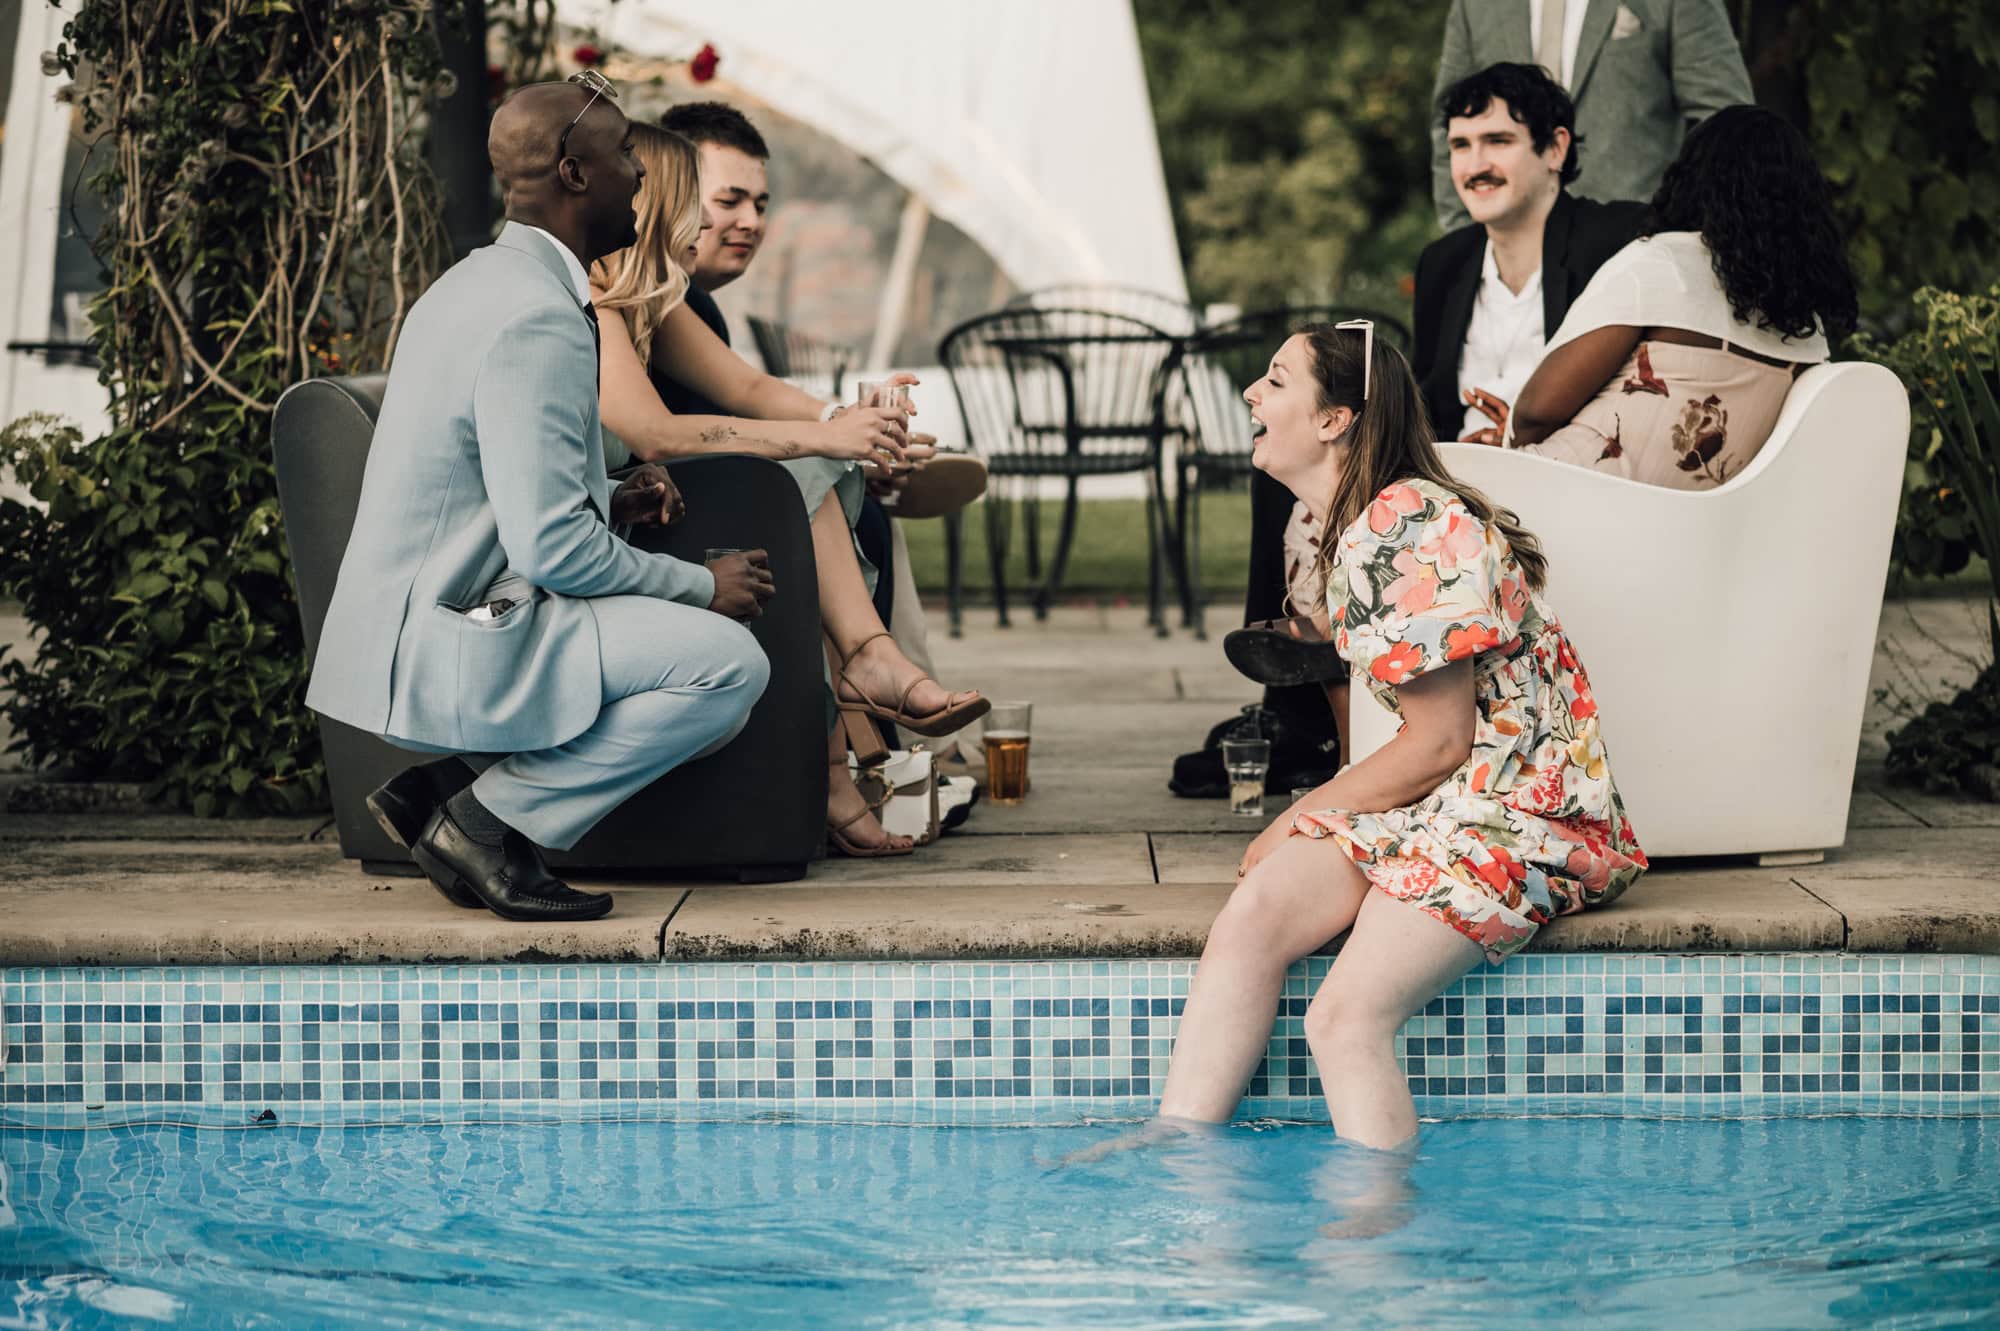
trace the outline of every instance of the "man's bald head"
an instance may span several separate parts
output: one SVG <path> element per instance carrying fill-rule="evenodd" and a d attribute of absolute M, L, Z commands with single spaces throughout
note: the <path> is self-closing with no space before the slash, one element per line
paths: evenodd
<path fill-rule="evenodd" d="M 573 143 L 589 129 L 603 131 L 610 119 L 625 120 L 615 105 L 599 95 L 592 106 L 592 90 L 576 83 L 544 82 L 525 86 L 510 95 L 494 113 L 489 129 L 488 152 L 496 176 L 504 189 L 556 174 L 558 143 L 564 131 L 588 104 L 590 110 L 569 134 Z"/>
<path fill-rule="evenodd" d="M 495 175 L 502 187 L 507 217 L 547 229 L 565 240 L 585 263 L 634 243 L 633 201 L 644 172 L 631 151 L 630 122 L 611 99 L 575 82 L 529 84 L 515 92 L 495 111 L 489 129 L 488 152 Z"/>

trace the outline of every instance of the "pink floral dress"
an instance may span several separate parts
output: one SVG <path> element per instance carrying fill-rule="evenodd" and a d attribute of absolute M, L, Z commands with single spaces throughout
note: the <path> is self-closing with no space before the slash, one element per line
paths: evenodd
<path fill-rule="evenodd" d="M 1424 911 L 1478 943 L 1495 963 L 1523 947 L 1548 919 L 1616 899 L 1647 866 L 1612 780 L 1588 678 L 1555 617 L 1528 585 L 1503 535 L 1475 516 L 1455 494 L 1430 482 L 1412 480 L 1387 487 L 1340 536 L 1328 591 L 1336 645 L 1354 676 L 1394 711 L 1396 685 L 1455 660 L 1474 658 L 1477 718 L 1473 748 L 1466 762 L 1418 804 L 1377 814 L 1325 809 L 1296 815 L 1292 832 L 1336 841 L 1375 887 Z"/>

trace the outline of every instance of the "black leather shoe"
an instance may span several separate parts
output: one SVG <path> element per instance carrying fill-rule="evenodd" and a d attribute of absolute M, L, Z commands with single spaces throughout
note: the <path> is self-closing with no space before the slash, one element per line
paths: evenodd
<path fill-rule="evenodd" d="M 1226 659 L 1244 676 L 1269 688 L 1344 681 L 1348 676 L 1347 667 L 1334 644 L 1323 638 L 1309 617 L 1296 617 L 1249 625 L 1224 635 L 1223 648 Z"/>
<path fill-rule="evenodd" d="M 446 801 L 470 785 L 478 774 L 461 758 L 453 756 L 406 769 L 370 793 L 365 800 L 366 806 L 387 835 L 404 848 L 412 848 L 421 836 L 432 814 Z"/>
<path fill-rule="evenodd" d="M 478 774 L 459 757 L 448 758 L 408 768 L 366 796 L 366 806 L 387 835 L 399 845 L 413 850 L 433 814 L 450 798 L 472 783 Z M 482 909 L 486 903 L 471 893 L 458 890 L 453 881 L 427 876 L 451 904 L 468 909 Z"/>
<path fill-rule="evenodd" d="M 1230 791 L 1220 746 L 1224 739 L 1263 737 L 1272 741 L 1272 754 L 1265 787 L 1267 793 L 1288 795 L 1294 787 L 1324 784 L 1338 769 L 1337 744 L 1306 732 L 1295 722 L 1288 722 L 1271 709 L 1252 704 L 1243 708 L 1240 714 L 1220 722 L 1210 730 L 1202 749 L 1176 757 L 1168 789 L 1182 798 L 1225 798 Z M 1333 729 L 1330 715 L 1325 728 L 1330 733 Z"/>
<path fill-rule="evenodd" d="M 466 893 L 506 920 L 539 922 L 594 920 L 609 913 L 614 902 L 610 894 L 577 892 L 551 875 L 534 844 L 516 831 L 506 831 L 501 848 L 491 847 L 469 838 L 443 808 L 435 813 L 411 851 L 416 862 L 442 891 Z"/>

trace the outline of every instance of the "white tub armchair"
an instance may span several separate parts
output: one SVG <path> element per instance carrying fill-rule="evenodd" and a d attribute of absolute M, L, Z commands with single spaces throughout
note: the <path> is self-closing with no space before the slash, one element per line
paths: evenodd
<path fill-rule="evenodd" d="M 1550 567 L 1546 598 L 1575 644 L 1601 704 L 1601 729 L 1639 840 L 1651 856 L 1759 853 L 1767 862 L 1810 862 L 1843 842 L 1904 464 L 1910 419 L 1905 388 L 1892 372 L 1871 363 L 1817 366 L 1798 377 L 1768 443 L 1737 476 L 1712 492 L 1689 493 L 1648 486 L 1522 453 L 1456 443 L 1441 446 L 1449 471 L 1519 515 L 1543 543 Z M 1354 688 L 1351 720 L 1356 758 L 1373 751 L 1391 736 L 1398 722 L 1365 688 Z"/>

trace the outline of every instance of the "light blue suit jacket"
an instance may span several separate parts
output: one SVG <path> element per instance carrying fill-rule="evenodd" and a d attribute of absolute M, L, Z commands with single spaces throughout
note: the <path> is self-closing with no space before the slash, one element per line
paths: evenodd
<path fill-rule="evenodd" d="M 606 526 L 610 492 L 602 450 L 594 336 L 561 259 L 550 242 L 527 228 L 509 223 L 495 242 L 454 265 L 413 307 L 399 339 L 367 462 L 359 508 L 322 633 L 306 701 L 315 711 L 373 733 L 445 750 L 506 753 L 552 748 L 589 728 L 601 707 L 602 683 L 597 624 L 590 598 L 637 593 L 704 607 L 714 598 L 707 568 L 629 546 Z M 502 596 L 517 604 L 491 621 L 467 619 L 465 611 Z"/>

